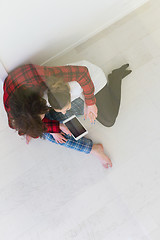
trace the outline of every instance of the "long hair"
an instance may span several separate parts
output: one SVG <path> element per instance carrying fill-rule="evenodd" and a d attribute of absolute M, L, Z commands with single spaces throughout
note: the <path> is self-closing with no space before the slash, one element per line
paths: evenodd
<path fill-rule="evenodd" d="M 68 83 L 63 80 L 62 78 L 48 77 L 46 78 L 46 82 L 48 89 L 48 100 L 53 109 L 57 109 L 61 110 L 63 108 L 68 104 L 71 102 L 70 88 Z"/>
<path fill-rule="evenodd" d="M 40 117 L 40 115 L 46 113 L 48 110 L 48 106 L 46 105 L 46 101 L 41 97 L 39 93 L 39 89 L 30 88 L 26 88 L 20 87 L 19 88 L 15 90 L 15 91 L 10 98 L 9 102 L 11 114 L 14 120 L 14 128 L 18 131 L 20 135 L 22 134 L 26 134 L 34 138 L 38 137 L 42 137 L 44 132 L 46 131 L 45 127 Z"/>

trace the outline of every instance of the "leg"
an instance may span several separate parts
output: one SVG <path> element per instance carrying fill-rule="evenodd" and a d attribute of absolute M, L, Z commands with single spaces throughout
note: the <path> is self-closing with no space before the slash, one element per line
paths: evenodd
<path fill-rule="evenodd" d="M 112 167 L 112 163 L 110 159 L 104 152 L 103 145 L 101 144 L 93 144 L 92 151 L 91 149 L 91 154 L 96 155 L 94 156 L 98 157 L 102 164 L 105 168 Z"/>
<path fill-rule="evenodd" d="M 44 138 L 49 140 L 50 141 L 54 143 L 59 144 L 68 148 L 74 149 L 78 151 L 83 152 L 87 154 L 91 154 L 97 157 L 98 157 L 102 164 L 105 168 L 112 167 L 112 165 L 111 161 L 108 156 L 104 153 L 104 150 L 102 144 L 93 144 L 92 140 L 88 139 L 84 137 L 83 137 L 77 141 L 71 136 L 65 134 L 65 138 L 68 139 L 67 142 L 63 143 L 57 143 L 54 138 L 50 133 L 45 133 L 44 136 Z"/>
<path fill-rule="evenodd" d="M 88 139 L 84 137 L 83 137 L 80 139 L 76 141 L 73 137 L 66 134 L 65 133 L 65 138 L 68 140 L 64 143 L 57 143 L 54 138 L 50 133 L 45 133 L 44 136 L 44 138 L 49 140 L 50 141 L 54 143 L 59 144 L 68 148 L 74 149 L 78 151 L 86 153 L 90 153 L 92 149 L 93 144 L 92 140 Z"/>
<path fill-rule="evenodd" d="M 130 71 L 132 70 L 126 70 L 126 69 L 129 65 L 127 64 L 125 65 L 124 65 L 118 69 L 113 70 L 111 74 L 108 75 L 108 84 L 101 90 L 95 95 L 97 103 L 98 111 L 98 115 L 97 120 L 103 124 L 104 126 L 109 127 L 113 126 L 113 124 L 114 124 L 119 111 L 121 96 L 121 87 L 122 79 L 132 72 Z"/>
<path fill-rule="evenodd" d="M 66 112 L 68 113 L 64 114 L 60 113 L 53 110 L 53 109 L 48 113 L 46 115 L 47 118 L 52 120 L 56 120 L 61 122 L 73 115 L 80 116 L 78 115 L 83 115 L 84 111 L 84 101 L 80 98 L 79 98 L 75 99 L 75 100 L 71 102 L 71 109 Z"/>

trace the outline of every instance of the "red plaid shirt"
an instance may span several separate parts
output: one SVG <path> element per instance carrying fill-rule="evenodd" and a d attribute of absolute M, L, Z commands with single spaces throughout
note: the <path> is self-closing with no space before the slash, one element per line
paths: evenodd
<path fill-rule="evenodd" d="M 4 83 L 4 97 L 3 95 L 4 106 L 8 116 L 8 121 L 10 128 L 14 128 L 12 120 L 14 120 L 10 112 L 9 100 L 11 95 L 13 94 L 16 89 L 22 86 L 29 88 L 36 87 L 40 87 L 42 96 L 47 87 L 45 81 L 46 83 L 45 77 L 52 76 L 59 77 L 63 77 L 65 82 L 77 81 L 79 83 L 83 90 L 85 101 L 87 105 L 92 105 L 96 103 L 96 100 L 94 96 L 94 86 L 89 74 L 87 67 L 81 66 L 66 66 L 52 67 L 40 66 L 31 64 L 27 64 L 16 69 L 11 72 L 6 79 Z M 47 128 L 47 132 L 55 133 L 60 131 L 59 126 L 59 122 L 55 120 L 50 120 L 45 117 L 42 121 L 44 122 Z"/>

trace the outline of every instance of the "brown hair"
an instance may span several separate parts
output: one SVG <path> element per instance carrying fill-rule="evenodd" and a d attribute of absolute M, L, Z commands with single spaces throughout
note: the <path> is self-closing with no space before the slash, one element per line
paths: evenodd
<path fill-rule="evenodd" d="M 48 87 L 48 100 L 53 109 L 60 109 L 60 110 L 65 107 L 65 106 L 71 102 L 70 88 L 68 83 L 63 80 L 62 78 L 48 77 L 46 83 Z"/>
<path fill-rule="evenodd" d="M 48 110 L 48 106 L 47 108 L 46 101 L 40 96 L 39 91 L 39 89 L 28 88 L 18 87 L 20 88 L 16 89 L 12 96 L 10 98 L 9 102 L 10 108 L 10 112 L 12 116 L 14 121 L 13 120 L 14 128 L 20 133 L 18 134 L 22 135 L 26 134 L 34 138 L 38 137 L 42 137 L 44 132 L 46 131 L 45 127 L 40 117 L 40 115 L 46 113 Z"/>

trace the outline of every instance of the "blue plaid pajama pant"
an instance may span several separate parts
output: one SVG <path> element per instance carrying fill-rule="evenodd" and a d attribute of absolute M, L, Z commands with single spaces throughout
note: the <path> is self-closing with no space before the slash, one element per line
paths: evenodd
<path fill-rule="evenodd" d="M 57 143 L 54 138 L 50 133 L 45 133 L 44 136 L 45 139 L 47 139 L 52 142 L 66 147 L 69 148 L 74 149 L 78 151 L 85 152 L 83 153 L 89 154 L 91 151 L 93 144 L 92 140 L 88 139 L 84 137 L 78 140 L 75 140 L 73 137 L 66 134 L 64 135 L 67 140 L 65 143 Z M 84 114 L 84 101 L 80 98 L 78 98 L 71 102 L 71 109 L 67 111 L 65 115 L 59 112 L 53 111 L 55 110 L 50 110 L 50 112 L 46 114 L 46 116 L 48 119 L 55 120 L 62 122 L 66 119 L 73 115 L 79 116 Z"/>

